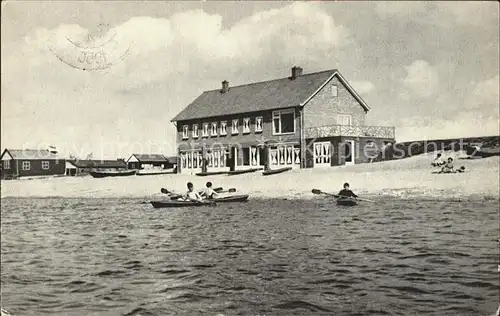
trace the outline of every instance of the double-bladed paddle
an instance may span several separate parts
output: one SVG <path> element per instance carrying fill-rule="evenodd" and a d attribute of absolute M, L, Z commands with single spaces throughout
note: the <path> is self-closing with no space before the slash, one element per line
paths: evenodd
<path fill-rule="evenodd" d="M 336 194 L 335 194 L 324 192 L 318 189 L 312 189 L 312 193 L 315 194 L 321 194 L 336 197 L 334 198 L 339 198 L 343 197 Z M 354 199 L 362 201 L 370 202 L 374 203 L 374 201 L 366 199 L 360 198 L 354 198 L 353 196 Z M 345 198 L 344 196 L 343 198 Z"/>

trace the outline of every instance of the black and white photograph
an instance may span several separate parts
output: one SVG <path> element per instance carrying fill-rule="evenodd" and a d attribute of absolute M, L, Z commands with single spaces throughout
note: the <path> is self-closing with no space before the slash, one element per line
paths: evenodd
<path fill-rule="evenodd" d="M 500 316 L 500 4 L 496 1 L 78 1 L 11 0 L 1 2 L 1 112 L 0 181 L 1 195 L 1 316 L 203 316 L 429 315 L 434 316 Z"/>

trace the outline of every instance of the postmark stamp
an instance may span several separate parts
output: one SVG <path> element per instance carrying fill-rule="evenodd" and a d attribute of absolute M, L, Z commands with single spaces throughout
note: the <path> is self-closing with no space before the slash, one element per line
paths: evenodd
<path fill-rule="evenodd" d="M 73 68 L 85 71 L 98 71 L 108 69 L 125 59 L 129 54 L 133 43 L 121 43 L 117 40 L 116 31 L 110 28 L 110 25 L 100 22 L 94 30 L 90 30 L 86 35 L 79 38 L 72 38 L 67 36 L 63 39 L 55 39 L 49 48 L 60 61 Z"/>

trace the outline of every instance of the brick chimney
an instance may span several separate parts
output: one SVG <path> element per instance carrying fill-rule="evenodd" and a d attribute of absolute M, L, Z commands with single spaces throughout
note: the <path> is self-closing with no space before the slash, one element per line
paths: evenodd
<path fill-rule="evenodd" d="M 293 80 L 302 75 L 302 73 L 303 69 L 300 67 L 294 66 L 292 69 L 292 74 L 291 79 Z"/>
<path fill-rule="evenodd" d="M 222 82 L 222 86 L 221 93 L 225 93 L 228 92 L 229 88 L 229 82 L 225 80 L 223 81 Z"/>

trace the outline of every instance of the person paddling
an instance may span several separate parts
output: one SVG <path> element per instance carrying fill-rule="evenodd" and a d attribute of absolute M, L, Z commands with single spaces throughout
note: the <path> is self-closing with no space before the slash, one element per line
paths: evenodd
<path fill-rule="evenodd" d="M 185 201 L 186 200 L 195 201 L 202 201 L 200 194 L 194 191 L 194 187 L 192 183 L 188 181 L 187 186 L 188 190 L 184 196 Z"/>
<path fill-rule="evenodd" d="M 218 193 L 215 192 L 212 187 L 212 183 L 211 182 L 207 182 L 206 184 L 206 188 L 204 190 L 201 194 L 201 196 L 203 196 L 207 199 L 212 199 L 217 196 L 218 196 Z"/>
<path fill-rule="evenodd" d="M 344 187 L 338 194 L 339 197 L 349 197 L 358 198 L 358 196 L 351 191 L 349 183 L 344 183 Z"/>

